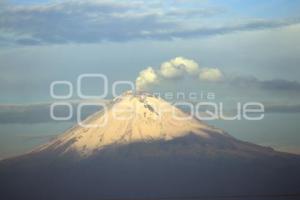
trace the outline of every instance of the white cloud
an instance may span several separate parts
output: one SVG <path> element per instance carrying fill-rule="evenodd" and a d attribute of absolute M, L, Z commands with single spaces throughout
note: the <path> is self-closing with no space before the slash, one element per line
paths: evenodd
<path fill-rule="evenodd" d="M 223 78 L 223 74 L 222 73 L 219 69 L 215 68 L 205 68 L 201 69 L 201 70 L 199 74 L 199 78 L 202 80 L 209 81 L 218 81 L 222 79 Z"/>

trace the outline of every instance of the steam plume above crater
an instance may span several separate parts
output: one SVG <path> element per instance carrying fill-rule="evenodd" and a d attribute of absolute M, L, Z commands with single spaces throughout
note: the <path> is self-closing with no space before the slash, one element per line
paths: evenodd
<path fill-rule="evenodd" d="M 200 80 L 207 81 L 218 81 L 223 78 L 223 74 L 218 68 L 214 68 L 202 67 L 194 60 L 181 57 L 176 57 L 168 61 L 162 63 L 158 69 L 156 69 L 150 66 L 143 70 L 139 72 L 139 76 L 136 79 L 136 86 L 137 90 L 141 90 L 153 85 L 157 85 L 162 83 L 164 81 L 169 81 L 175 79 L 180 79 L 184 77 L 196 77 Z"/>

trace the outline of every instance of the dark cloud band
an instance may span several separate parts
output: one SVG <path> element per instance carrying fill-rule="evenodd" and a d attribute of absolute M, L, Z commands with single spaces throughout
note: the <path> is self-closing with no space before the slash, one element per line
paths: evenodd
<path fill-rule="evenodd" d="M 105 41 L 128 41 L 140 39 L 169 40 L 175 38 L 184 38 L 216 35 L 239 31 L 245 31 L 275 28 L 299 23 L 299 19 L 271 20 L 259 20 L 247 21 L 238 24 L 226 23 L 226 25 L 214 27 L 206 26 L 201 26 L 201 18 L 219 14 L 225 10 L 212 8 L 184 9 L 175 9 L 167 10 L 160 7 L 147 4 L 141 2 L 127 3 L 123 3 L 112 1 L 98 2 L 100 1 L 64 1 L 59 3 L 55 3 L 32 5 L 1 4 L 0 13 L 0 43 L 5 44 L 31 45 L 52 44 L 77 43 L 97 43 Z M 193 29 L 187 27 L 194 27 Z"/>
<path fill-rule="evenodd" d="M 50 117 L 50 104 L 32 104 L 30 105 L 0 105 L 0 124 L 10 124 L 14 123 L 25 124 L 41 123 L 52 122 L 66 122 L 64 121 L 56 121 Z M 99 107 L 95 107 L 91 106 L 81 110 L 82 111 L 81 116 L 80 116 L 82 120 L 99 110 Z M 66 107 L 58 106 L 60 107 L 55 108 L 55 116 L 67 116 L 69 115 L 69 111 L 67 107 Z M 74 110 L 72 118 L 67 121 L 71 122 L 75 122 L 77 120 L 76 116 L 76 112 L 75 112 L 78 105 L 78 103 L 72 103 L 73 110 Z"/>
<path fill-rule="evenodd" d="M 239 76 L 241 77 L 236 77 L 229 80 L 228 81 L 231 85 L 235 87 L 246 88 L 251 88 L 267 90 L 272 91 L 295 92 L 299 92 L 300 90 L 300 83 L 297 81 L 291 81 L 282 79 L 264 80 L 260 80 L 254 77 L 243 77 Z"/>

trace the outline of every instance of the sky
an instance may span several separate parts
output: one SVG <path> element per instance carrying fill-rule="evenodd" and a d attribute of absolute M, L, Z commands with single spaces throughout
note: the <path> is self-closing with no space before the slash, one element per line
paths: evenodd
<path fill-rule="evenodd" d="M 264 103 L 270 113 L 281 113 L 294 115 L 300 112 L 300 13 L 300 1 L 268 0 L 163 0 L 146 1 L 80 0 L 0 0 L 0 120 L 1 124 L 14 126 L 21 123 L 28 124 L 28 120 L 24 119 L 24 112 L 31 116 L 29 121 L 34 124 L 50 122 L 41 116 L 40 108 L 46 109 L 53 100 L 50 95 L 50 86 L 53 81 L 70 81 L 75 89 L 77 77 L 84 73 L 102 73 L 108 77 L 110 92 L 113 81 L 122 80 L 136 82 L 139 76 L 147 90 L 182 91 L 211 91 L 216 93 L 216 101 L 232 102 L 245 101 L 259 101 Z M 99 83 L 91 82 L 87 91 L 93 94 L 99 92 Z M 188 71 L 191 64 L 184 65 L 188 61 L 193 61 L 197 65 L 195 73 Z M 156 77 L 149 82 L 149 72 Z M 5 128 L 5 134 L 16 131 Z M 72 95 L 71 100 L 79 99 L 77 95 Z M 293 122 L 293 130 L 298 126 Z M 67 92 L 62 88 L 61 93 Z M 45 115 L 50 114 L 44 110 Z"/>
<path fill-rule="evenodd" d="M 230 79 L 238 79 L 253 85 L 267 81 L 276 81 L 274 92 L 284 84 L 299 91 L 299 54 L 300 50 L 299 27 L 300 17 L 298 11 L 300 1 L 208 1 L 204 0 L 198 1 L 171 0 L 167 1 L 100 1 L 96 0 L 82 1 L 70 1 L 2 1 L 0 12 L 0 57 L 1 63 L 0 88 L 2 92 L 0 103 L 29 103 L 51 101 L 49 93 L 49 85 L 56 80 L 66 80 L 74 82 L 81 73 L 103 73 L 112 81 L 121 79 L 135 81 L 140 71 L 149 66 L 158 66 L 164 62 L 179 56 L 194 60 L 202 67 L 211 67 L 220 69 Z"/>

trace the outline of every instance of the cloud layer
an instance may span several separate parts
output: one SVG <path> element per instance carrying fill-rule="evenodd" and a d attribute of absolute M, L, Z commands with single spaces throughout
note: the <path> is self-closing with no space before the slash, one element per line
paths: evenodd
<path fill-rule="evenodd" d="M 245 77 L 239 76 L 241 77 L 235 77 L 231 79 L 228 79 L 229 84 L 230 84 L 235 87 L 246 88 L 252 88 L 265 90 L 283 92 L 300 92 L 300 83 L 297 81 L 293 81 L 281 79 L 264 80 L 260 80 L 255 77 Z"/>
<path fill-rule="evenodd" d="M 300 104 L 295 104 L 297 105 L 265 105 L 265 112 L 268 113 L 300 113 Z"/>
<path fill-rule="evenodd" d="M 255 77 L 251 76 L 237 76 L 231 77 L 229 76 L 225 77 L 224 73 L 220 69 L 216 68 L 212 68 L 204 67 L 200 66 L 196 61 L 182 57 L 176 57 L 168 61 L 163 62 L 160 66 L 156 68 L 152 67 L 148 67 L 140 72 L 138 77 L 136 79 L 136 86 L 137 90 L 141 90 L 150 88 L 151 86 L 165 83 L 166 81 L 177 80 L 184 78 L 198 78 L 199 81 L 214 82 L 218 82 L 223 84 L 230 85 L 236 88 L 261 90 L 266 91 L 275 92 L 273 91 L 282 92 L 290 92 L 298 94 L 300 91 L 300 83 L 297 81 L 293 81 L 281 79 L 261 80 Z"/>
<path fill-rule="evenodd" d="M 56 121 L 50 117 L 50 104 L 43 103 L 41 104 L 18 105 L 0 105 L 0 124 L 14 124 L 12 123 L 23 124 L 43 123 L 50 122 L 67 122 L 64 120 L 60 121 Z M 99 107 L 95 106 L 87 106 L 86 108 L 81 110 L 81 114 L 80 119 L 83 120 L 87 117 L 99 110 Z M 60 117 L 68 116 L 70 111 L 69 112 L 68 107 L 62 106 L 58 106 L 55 109 L 55 116 Z M 75 110 L 80 102 L 73 102 L 71 103 L 73 110 L 73 114 L 71 119 L 66 121 L 68 122 L 73 121 L 71 122 L 76 122 L 77 118 Z"/>
<path fill-rule="evenodd" d="M 157 3 L 146 3 L 142 1 L 131 1 L 129 2 L 117 1 L 80 0 L 76 1 L 67 0 L 58 2 L 22 5 L 10 3 L 2 3 L 0 10 L 0 44 L 5 45 L 15 44 L 24 45 L 56 44 L 73 43 L 96 43 L 106 41 L 129 41 L 139 39 L 145 39 L 168 40 L 175 38 L 184 38 L 222 34 L 238 31 L 246 31 L 275 28 L 299 23 L 299 19 L 292 19 L 270 20 L 257 19 L 242 21 L 238 23 L 234 21 L 229 21 L 222 24 L 212 26 L 204 23 L 203 19 L 223 13 L 224 9 L 212 7 L 204 7 L 188 8 L 172 6 L 167 8 Z"/>
<path fill-rule="evenodd" d="M 50 116 L 50 104 L 32 104 L 30 105 L 0 105 L 0 124 L 32 124 L 37 123 L 58 122 L 65 122 L 67 121 L 54 121 Z M 265 104 L 265 113 L 300 113 L 300 104 L 292 104 L 294 105 L 286 104 Z M 84 119 L 99 110 L 95 107 L 91 107 L 88 109 L 83 109 L 81 119 Z M 56 116 L 66 116 L 70 113 L 65 107 L 61 107 L 55 110 Z M 76 122 L 76 118 L 74 115 L 68 122 Z M 74 103 L 72 108 L 76 109 L 78 103 Z"/>

